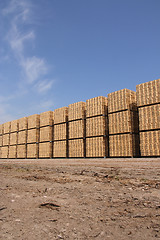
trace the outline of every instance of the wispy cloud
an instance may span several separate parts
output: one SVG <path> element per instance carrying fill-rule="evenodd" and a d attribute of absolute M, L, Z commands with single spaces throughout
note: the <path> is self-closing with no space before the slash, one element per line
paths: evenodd
<path fill-rule="evenodd" d="M 21 59 L 21 63 L 20 63 L 23 68 L 24 72 L 25 72 L 26 78 L 28 82 L 28 83 L 32 83 L 39 79 L 42 76 L 46 74 L 47 74 L 48 70 L 47 64 L 45 63 L 44 59 L 35 57 L 36 56 L 32 56 L 34 57 L 26 58 Z"/>
<path fill-rule="evenodd" d="M 36 82 L 38 83 L 40 87 L 36 90 L 40 93 L 43 93 L 50 89 L 50 87 L 53 83 L 51 84 L 52 81 L 49 83 L 45 81 L 42 81 L 46 76 L 48 74 L 49 70 L 48 64 L 46 63 L 45 59 L 37 56 L 26 56 L 25 48 L 27 43 L 35 40 L 35 34 L 34 29 L 26 30 L 22 30 L 24 25 L 26 28 L 27 24 L 31 21 L 31 12 L 32 6 L 28 0 L 11 0 L 8 6 L 2 11 L 4 16 L 8 17 L 7 16 L 12 14 L 10 25 L 10 29 L 7 34 L 7 40 L 17 60 L 19 65 L 20 65 L 25 79 L 28 84 L 33 84 Z M 44 83 L 43 85 L 44 89 L 43 91 L 42 88 L 42 82 Z M 45 86 L 45 82 L 47 85 Z"/>
<path fill-rule="evenodd" d="M 30 5 L 29 1 L 21 0 L 22 1 L 17 0 L 13 0 L 11 1 L 10 1 L 8 6 L 7 7 L 2 10 L 4 11 L 2 11 L 4 15 L 6 15 L 19 11 L 19 15 L 22 15 L 23 20 L 26 20 L 29 14 L 30 10 Z"/>
<path fill-rule="evenodd" d="M 36 87 L 39 93 L 44 93 L 52 88 L 52 86 L 54 82 L 54 80 L 43 80 L 39 82 L 38 83 L 35 87 Z"/>
<path fill-rule="evenodd" d="M 53 102 L 49 96 L 48 91 L 52 89 L 54 82 L 53 78 L 49 77 L 51 66 L 47 62 L 45 58 L 31 53 L 32 49 L 32 46 L 35 46 L 36 36 L 34 26 L 32 21 L 33 17 L 36 13 L 34 13 L 34 7 L 31 0 L 8 0 L 5 8 L 0 11 L 1 19 L 5 21 L 9 24 L 5 30 L 4 39 L 5 49 L 0 49 L 0 64 L 3 63 L 12 62 L 20 67 L 20 71 L 16 76 L 16 78 L 19 73 L 19 80 L 15 81 L 16 89 L 12 96 L 7 97 L 0 96 L 0 123 L 8 121 L 14 119 L 14 116 L 11 116 L 12 108 L 12 102 L 16 103 L 24 100 L 24 104 L 27 104 L 26 99 L 31 97 L 33 105 L 28 104 L 28 109 L 25 110 L 28 112 L 40 112 L 48 110 L 53 107 Z M 24 114 L 24 108 L 18 111 Z M 23 104 L 18 104 L 20 108 Z M 11 60 L 14 56 L 14 61 Z M 34 96 L 33 92 L 37 93 Z M 28 49 L 30 43 L 30 49 Z"/>

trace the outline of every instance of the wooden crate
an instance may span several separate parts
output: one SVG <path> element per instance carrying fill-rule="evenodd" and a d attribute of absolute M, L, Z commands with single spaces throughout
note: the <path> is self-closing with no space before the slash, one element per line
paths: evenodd
<path fill-rule="evenodd" d="M 73 121 L 68 123 L 68 128 L 69 136 L 68 134 L 69 138 L 69 139 L 78 138 L 86 137 L 85 136 L 85 121 L 83 120 L 76 120 L 78 121 Z"/>
<path fill-rule="evenodd" d="M 52 158 L 52 143 L 48 142 L 44 142 L 46 143 L 39 143 L 39 158 Z"/>
<path fill-rule="evenodd" d="M 37 128 L 41 127 L 40 126 L 40 115 L 36 114 L 29 116 L 28 119 L 28 129 Z"/>
<path fill-rule="evenodd" d="M 140 84 L 136 86 L 137 102 L 137 106 L 141 106 L 153 104 L 158 103 L 160 103 L 160 79 L 156 79 L 158 80 L 155 80 Z"/>
<path fill-rule="evenodd" d="M 15 145 L 13 146 L 9 146 L 9 153 L 8 158 L 12 159 L 16 159 L 17 157 L 17 146 Z"/>
<path fill-rule="evenodd" d="M 3 124 L 3 134 L 10 133 L 11 122 L 7 122 Z"/>
<path fill-rule="evenodd" d="M 3 136 L 3 146 L 8 146 L 10 142 L 10 134 L 1 135 Z"/>
<path fill-rule="evenodd" d="M 68 107 L 68 121 L 70 121 L 80 119 L 84 119 L 85 117 L 85 113 L 86 103 L 84 102 L 78 102 L 76 103 L 70 104 Z"/>
<path fill-rule="evenodd" d="M 63 108 L 55 109 L 53 114 L 54 116 L 54 124 L 57 124 L 67 122 L 68 118 L 68 107 L 61 107 Z"/>
<path fill-rule="evenodd" d="M 141 156 L 160 156 L 160 130 L 156 130 L 158 131 L 150 131 L 144 132 L 140 132 L 140 148 Z"/>
<path fill-rule="evenodd" d="M 8 158 L 8 154 L 9 148 L 8 146 L 4 146 L 2 147 L 1 148 L 1 158 L 3 159 L 4 158 Z"/>
<path fill-rule="evenodd" d="M 138 134 L 121 134 L 119 135 L 113 135 L 109 136 L 109 149 L 110 157 L 130 157 L 139 156 L 139 138 Z"/>
<path fill-rule="evenodd" d="M 69 151 L 69 157 L 85 157 L 84 150 L 84 140 L 82 139 L 74 139 L 72 140 L 68 140 L 68 144 L 69 148 L 68 147 Z"/>
<path fill-rule="evenodd" d="M 12 133 L 10 133 L 10 145 L 16 145 L 17 143 L 18 137 L 18 133 L 16 132 Z M 12 148 L 11 147 L 11 149 L 12 149 Z"/>
<path fill-rule="evenodd" d="M 34 143 L 32 144 L 27 144 L 27 158 L 38 158 L 39 147 L 38 144 Z"/>
<path fill-rule="evenodd" d="M 67 138 L 67 123 L 63 123 L 63 124 L 54 125 L 54 141 L 57 140 L 66 140 Z"/>
<path fill-rule="evenodd" d="M 136 92 L 132 91 L 128 89 L 124 89 L 111 93 L 108 94 L 108 113 L 116 112 L 117 111 L 121 111 L 126 109 L 135 110 L 137 109 L 136 98 Z"/>
<path fill-rule="evenodd" d="M 58 157 L 62 158 L 66 158 L 67 156 L 67 142 L 65 139 L 64 141 L 60 141 L 54 142 L 53 149 L 53 157 L 56 158 L 60 158 Z"/>
<path fill-rule="evenodd" d="M 48 127 L 44 127 L 40 128 L 40 142 L 43 142 L 48 141 L 48 142 L 53 140 L 53 130 L 51 126 L 46 126 Z"/>
<path fill-rule="evenodd" d="M 3 126 L 5 125 L 1 124 L 0 127 L 0 135 L 4 134 L 3 133 Z"/>
<path fill-rule="evenodd" d="M 95 136 L 108 135 L 108 121 L 106 117 L 104 116 L 97 116 L 99 117 L 87 118 L 86 121 L 86 137 Z"/>
<path fill-rule="evenodd" d="M 0 135 L 0 147 L 3 146 L 3 136 Z"/>
<path fill-rule="evenodd" d="M 94 137 L 90 138 L 86 138 L 86 157 L 104 157 L 108 156 L 108 150 L 107 139 L 104 137 Z"/>
<path fill-rule="evenodd" d="M 23 131 L 18 132 L 18 144 L 26 144 L 27 142 L 27 130 L 23 130 Z"/>
<path fill-rule="evenodd" d="M 40 127 L 47 126 L 52 126 L 53 124 L 53 112 L 51 111 L 46 111 L 48 112 L 44 112 L 40 114 Z"/>
<path fill-rule="evenodd" d="M 93 99 L 88 99 L 86 102 L 86 117 L 91 117 L 99 115 L 107 115 L 108 107 L 108 102 L 107 97 L 99 96 L 100 97 L 91 98 Z"/>
<path fill-rule="evenodd" d="M 138 113 L 137 111 L 133 111 L 127 110 L 128 111 L 123 111 L 110 114 L 109 115 L 109 134 L 125 133 L 129 132 L 138 133 L 139 124 L 138 119 Z"/>
<path fill-rule="evenodd" d="M 11 120 L 11 125 L 10 132 L 12 133 L 13 132 L 17 132 L 18 130 L 18 120 L 13 120 L 12 122 Z"/>
<path fill-rule="evenodd" d="M 18 125 L 19 131 L 23 130 L 27 130 L 28 124 L 28 118 L 26 117 L 24 117 L 18 120 Z"/>
<path fill-rule="evenodd" d="M 139 108 L 139 129 L 140 131 L 143 130 L 160 129 L 160 104 L 156 104 L 156 105 L 147 106 Z"/>
<path fill-rule="evenodd" d="M 17 145 L 17 158 L 26 158 L 26 152 L 27 154 L 26 148 L 26 144 L 20 144 L 22 145 Z"/>
<path fill-rule="evenodd" d="M 39 142 L 40 130 L 36 128 L 37 129 L 29 129 L 27 135 L 27 143 L 34 143 Z"/>

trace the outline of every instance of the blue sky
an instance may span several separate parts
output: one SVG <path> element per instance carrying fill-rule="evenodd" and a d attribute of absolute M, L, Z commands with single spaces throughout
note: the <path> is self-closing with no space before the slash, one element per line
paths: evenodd
<path fill-rule="evenodd" d="M 85 101 L 90 98 L 98 96 L 107 96 L 108 93 L 125 88 L 135 90 L 137 84 L 160 78 L 160 20 L 159 16 L 160 6 L 160 0 L 6 0 L 0 2 L 0 123 L 42 112 L 65 106 L 78 101 Z"/>

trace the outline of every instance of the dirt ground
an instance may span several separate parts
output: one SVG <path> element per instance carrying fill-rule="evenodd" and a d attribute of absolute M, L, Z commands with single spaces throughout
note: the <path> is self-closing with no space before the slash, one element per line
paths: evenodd
<path fill-rule="evenodd" d="M 136 159 L 133 158 L 129 159 L 74 159 L 12 160 L 6 160 L 0 159 L 0 239 L 5 240 L 26 240 L 71 239 L 122 240 L 134 239 L 141 240 L 160 239 L 160 158 L 156 158 Z"/>

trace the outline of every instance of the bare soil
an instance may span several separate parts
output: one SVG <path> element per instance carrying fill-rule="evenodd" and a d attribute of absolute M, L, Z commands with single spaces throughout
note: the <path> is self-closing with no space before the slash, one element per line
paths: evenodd
<path fill-rule="evenodd" d="M 129 158 L 127 159 L 58 159 L 26 160 L 0 160 L 0 239 L 5 240 L 26 240 L 71 239 L 122 240 L 134 239 L 141 240 L 160 239 L 160 158 L 141 158 L 139 159 Z"/>

